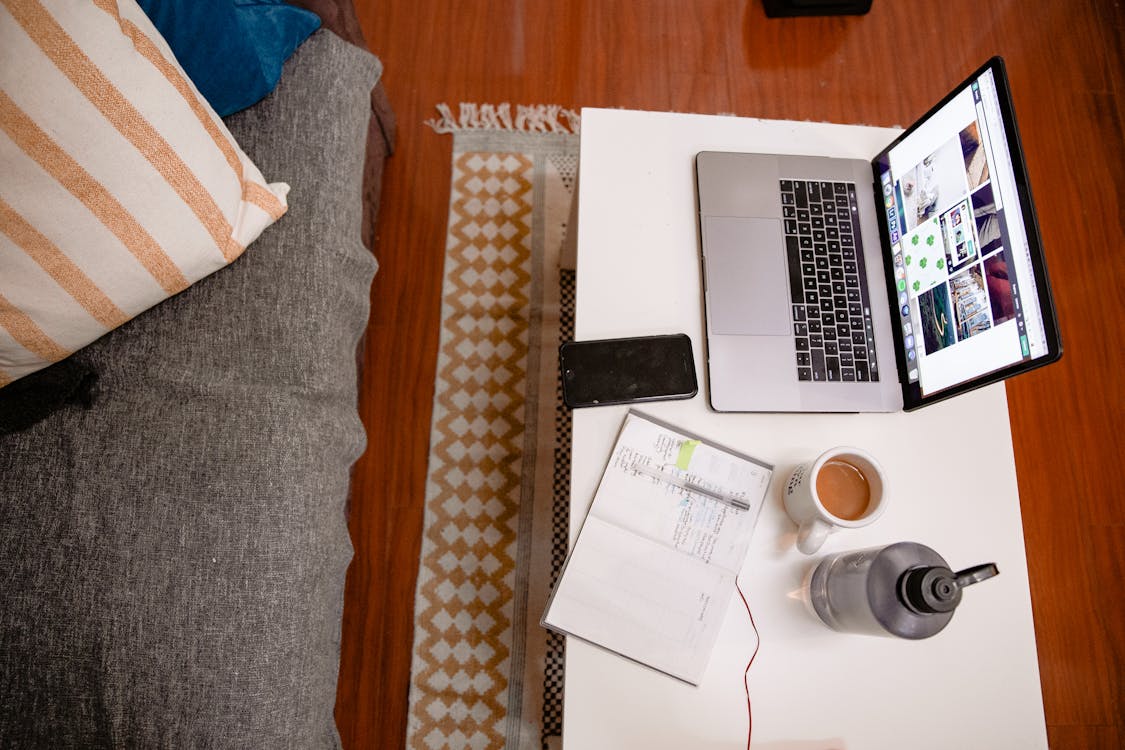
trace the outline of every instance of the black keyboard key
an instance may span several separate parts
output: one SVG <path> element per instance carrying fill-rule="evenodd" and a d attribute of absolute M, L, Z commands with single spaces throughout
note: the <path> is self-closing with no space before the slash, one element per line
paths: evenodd
<path fill-rule="evenodd" d="M 865 333 L 861 330 L 857 330 L 852 332 L 851 336 L 851 340 L 853 344 L 859 346 L 864 346 L 866 343 Z"/>
<path fill-rule="evenodd" d="M 794 323 L 794 334 L 797 336 L 808 336 L 808 328 L 807 323 L 802 322 Z"/>
<path fill-rule="evenodd" d="M 804 302 L 804 297 L 801 279 L 801 268 L 798 245 L 794 237 L 786 237 L 787 253 L 791 299 L 793 303 L 800 304 Z"/>
<path fill-rule="evenodd" d="M 825 362 L 827 381 L 832 382 L 840 382 L 841 376 L 838 358 L 831 356 L 825 356 Z"/>
<path fill-rule="evenodd" d="M 850 369 L 854 367 L 855 360 L 851 351 L 849 350 L 841 350 L 839 355 L 841 367 Z"/>
<path fill-rule="evenodd" d="M 794 304 L 792 307 L 792 319 L 795 321 L 804 321 L 806 318 L 804 305 L 800 304 Z"/>
<path fill-rule="evenodd" d="M 855 369 L 856 380 L 860 382 L 868 382 L 871 380 L 869 371 L 866 362 L 856 360 Z"/>
<path fill-rule="evenodd" d="M 856 382 L 856 374 L 854 369 L 841 367 L 841 376 L 842 382 Z"/>
<path fill-rule="evenodd" d="M 813 381 L 822 381 L 826 380 L 825 369 L 825 357 L 822 351 L 816 350 L 811 353 L 812 361 Z"/>
<path fill-rule="evenodd" d="M 824 340 L 824 350 L 826 355 L 837 356 L 839 355 L 839 350 L 835 339 L 829 340 Z"/>
<path fill-rule="evenodd" d="M 809 339 L 806 337 L 796 337 L 795 340 L 796 351 L 809 351 Z"/>
<path fill-rule="evenodd" d="M 791 180 L 785 179 L 780 180 L 780 187 L 782 191 L 787 192 L 791 192 L 793 189 L 793 184 Z"/>
<path fill-rule="evenodd" d="M 812 371 L 810 367 L 802 367 L 798 366 L 798 377 L 799 381 L 812 381 Z"/>
<path fill-rule="evenodd" d="M 796 357 L 798 366 L 806 367 L 811 365 L 811 357 L 809 352 L 805 351 L 798 351 Z"/>

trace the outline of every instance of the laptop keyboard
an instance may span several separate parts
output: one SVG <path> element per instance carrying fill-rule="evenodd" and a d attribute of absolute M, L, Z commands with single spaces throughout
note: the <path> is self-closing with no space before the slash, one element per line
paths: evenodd
<path fill-rule="evenodd" d="M 790 284 L 792 321 L 796 346 L 796 366 L 799 380 L 814 382 L 858 382 L 879 381 L 876 359 L 869 297 L 859 228 L 855 185 L 851 183 L 782 179 L 780 185 Z"/>

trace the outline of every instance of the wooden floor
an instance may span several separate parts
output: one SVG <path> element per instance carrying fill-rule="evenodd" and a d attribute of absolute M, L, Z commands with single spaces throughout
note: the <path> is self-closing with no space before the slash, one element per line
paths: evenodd
<path fill-rule="evenodd" d="M 351 528 L 356 550 L 348 581 L 337 717 L 345 747 L 392 750 L 404 744 L 415 582 L 439 319 L 439 291 L 447 212 L 451 141 L 422 125 L 438 102 L 555 103 L 574 107 L 604 106 L 887 125 L 907 125 L 984 60 L 997 52 L 1007 59 L 1063 332 L 1064 360 L 1008 384 L 1047 724 L 1052 748 L 1120 748 L 1125 746 L 1125 284 L 1125 118 L 1125 10 L 1117 0 L 941 0 L 877 0 L 867 17 L 767 20 L 757 0 L 486 0 L 456 3 L 439 0 L 359 0 L 361 22 L 370 45 L 386 64 L 385 85 L 400 122 L 398 149 L 387 169 L 377 251 L 381 266 L 375 284 L 361 407 L 370 447 L 356 468 Z M 977 470 L 967 452 L 966 482 Z"/>

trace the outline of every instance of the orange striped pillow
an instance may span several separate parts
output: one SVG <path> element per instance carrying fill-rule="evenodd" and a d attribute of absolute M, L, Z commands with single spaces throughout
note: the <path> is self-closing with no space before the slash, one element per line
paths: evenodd
<path fill-rule="evenodd" d="M 133 0 L 0 0 L 0 387 L 63 358 L 145 310 L 237 258 L 258 235 L 285 212 L 288 185 L 265 180 L 180 68 L 166 43 Z"/>

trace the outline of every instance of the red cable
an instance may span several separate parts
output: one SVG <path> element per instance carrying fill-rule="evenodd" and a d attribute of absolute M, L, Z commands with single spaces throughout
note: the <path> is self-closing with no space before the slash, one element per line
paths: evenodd
<path fill-rule="evenodd" d="M 751 702 L 748 681 L 748 674 L 751 667 L 760 647 L 760 636 L 750 608 L 736 576 L 736 588 L 743 602 L 750 620 L 756 639 L 756 645 L 744 672 L 743 680 L 747 703 L 748 722 L 747 735 L 747 750 L 750 750 L 751 737 L 752 731 L 752 715 Z"/>

